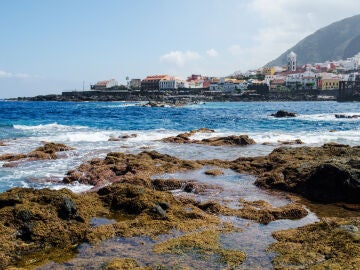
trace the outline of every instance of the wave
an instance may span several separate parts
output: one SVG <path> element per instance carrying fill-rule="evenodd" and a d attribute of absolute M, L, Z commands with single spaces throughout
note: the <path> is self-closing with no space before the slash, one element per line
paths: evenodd
<path fill-rule="evenodd" d="M 326 132 L 322 131 L 314 132 L 298 132 L 294 133 L 276 132 L 249 133 L 249 136 L 253 138 L 257 143 L 263 143 L 267 142 L 272 143 L 277 143 L 280 141 L 288 141 L 297 139 L 301 139 L 304 143 L 309 144 L 322 144 L 330 142 L 347 143 L 347 144 L 356 145 L 360 143 L 360 130 L 349 130 L 347 131 L 337 131 L 329 132 L 331 131 Z"/>

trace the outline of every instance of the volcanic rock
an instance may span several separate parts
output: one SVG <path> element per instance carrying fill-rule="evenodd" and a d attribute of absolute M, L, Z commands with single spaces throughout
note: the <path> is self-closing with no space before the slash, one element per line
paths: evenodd
<path fill-rule="evenodd" d="M 278 189 L 298 193 L 312 200 L 324 202 L 337 202 L 360 203 L 360 146 L 351 147 L 346 145 L 336 144 L 326 144 L 321 147 L 282 147 L 276 149 L 266 157 L 250 158 L 239 158 L 233 162 L 232 168 L 239 172 L 245 172 L 254 174 L 258 176 L 255 184 L 261 187 Z"/>
<path fill-rule="evenodd" d="M 9 162 L 16 161 L 21 160 L 19 161 L 25 160 L 23 161 L 30 160 L 54 159 L 55 159 L 59 158 L 58 157 L 56 153 L 59 152 L 72 150 L 74 149 L 70 147 L 63 144 L 48 142 L 43 145 L 43 146 L 39 147 L 32 151 L 27 154 L 4 154 L 0 156 L 0 160 L 9 161 Z M 6 166 L 11 167 L 9 164 Z"/>
<path fill-rule="evenodd" d="M 275 113 L 270 115 L 277 118 L 290 117 L 296 117 L 296 114 L 293 112 L 289 112 L 282 110 L 280 110 Z"/>

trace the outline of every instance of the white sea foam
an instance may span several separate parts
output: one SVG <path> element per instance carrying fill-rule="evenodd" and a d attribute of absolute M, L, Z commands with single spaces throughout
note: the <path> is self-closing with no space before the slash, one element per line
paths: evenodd
<path fill-rule="evenodd" d="M 16 129 L 23 130 L 59 130 L 57 131 L 61 130 L 68 131 L 66 130 L 84 129 L 88 127 L 84 126 L 80 126 L 74 125 L 75 126 L 62 125 L 55 122 L 56 123 L 47 124 L 33 125 L 27 126 L 29 125 L 14 125 L 12 126 Z"/>
<path fill-rule="evenodd" d="M 318 114 L 304 115 L 300 115 L 293 119 L 305 120 L 310 121 L 340 121 L 338 122 L 345 121 L 360 121 L 360 117 L 358 118 L 337 118 L 336 119 L 335 114 L 339 114 L 347 116 L 360 115 L 360 112 L 346 112 L 342 113 L 336 113 Z"/>
<path fill-rule="evenodd" d="M 90 185 L 87 185 L 78 183 L 74 183 L 72 184 L 61 184 L 49 185 L 48 188 L 55 190 L 59 190 L 65 188 L 70 190 L 76 193 L 86 192 L 87 191 L 94 187 Z"/>
<path fill-rule="evenodd" d="M 272 143 L 276 143 L 280 141 L 287 141 L 291 140 L 300 139 L 307 144 L 322 144 L 330 142 L 347 143 L 351 145 L 356 145 L 360 144 L 360 130 L 351 130 L 347 131 L 337 131 L 331 132 L 327 131 L 319 132 L 296 132 L 298 133 L 291 132 L 287 133 L 283 132 L 271 132 L 253 133 L 249 133 L 249 136 L 253 138 L 257 143 L 263 143 L 267 142 Z"/>

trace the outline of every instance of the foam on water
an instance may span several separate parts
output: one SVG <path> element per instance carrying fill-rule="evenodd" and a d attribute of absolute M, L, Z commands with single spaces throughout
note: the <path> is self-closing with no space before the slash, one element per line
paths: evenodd
<path fill-rule="evenodd" d="M 55 122 L 55 123 L 46 124 L 34 125 L 13 125 L 14 130 L 15 129 L 26 130 L 37 130 L 35 131 L 44 130 L 58 130 L 56 131 L 62 130 L 64 131 L 77 129 L 81 129 L 88 128 L 85 126 L 78 126 L 74 125 L 70 126 L 66 125 L 62 125 Z"/>
<path fill-rule="evenodd" d="M 336 118 L 334 113 L 326 113 L 324 114 L 309 114 L 299 115 L 295 118 L 293 119 L 312 121 L 335 121 L 339 122 L 348 121 L 359 121 L 360 123 L 360 117 L 356 118 Z M 356 115 L 360 115 L 360 112 L 343 112 L 345 113 L 340 113 L 341 115 L 350 116 Z"/>

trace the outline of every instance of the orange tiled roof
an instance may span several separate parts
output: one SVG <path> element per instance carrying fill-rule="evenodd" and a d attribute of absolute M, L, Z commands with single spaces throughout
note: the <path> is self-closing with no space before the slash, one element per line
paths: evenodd
<path fill-rule="evenodd" d="M 147 76 L 144 80 L 145 81 L 158 80 L 165 79 L 169 76 L 167 75 L 155 75 L 151 76 Z"/>

